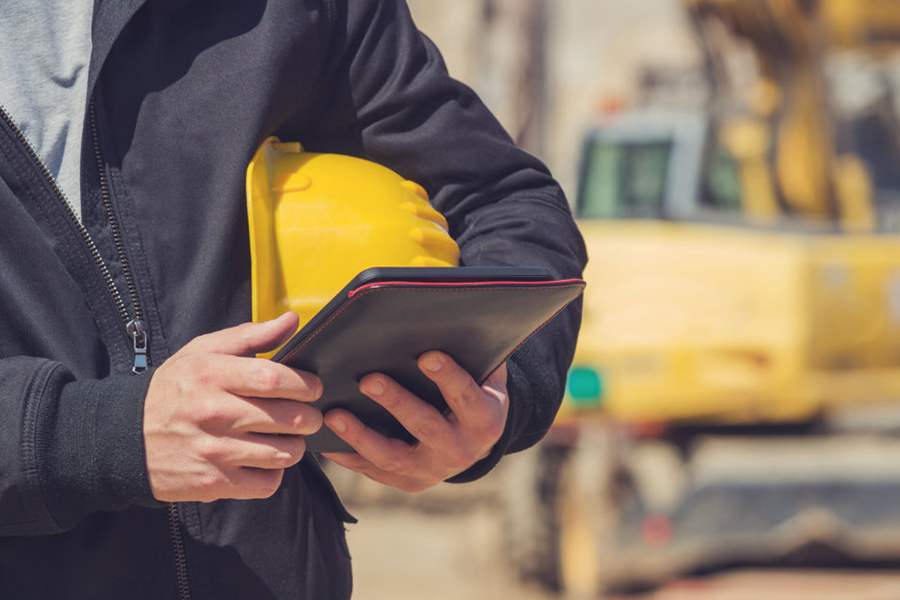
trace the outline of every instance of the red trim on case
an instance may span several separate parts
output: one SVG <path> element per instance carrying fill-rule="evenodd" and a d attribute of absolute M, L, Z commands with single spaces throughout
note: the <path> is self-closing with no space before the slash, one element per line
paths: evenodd
<path fill-rule="evenodd" d="M 375 282 L 363 285 L 350 291 L 347 298 L 352 298 L 359 293 L 369 289 L 383 287 L 408 286 L 417 287 L 478 287 L 501 286 L 520 286 L 527 285 L 544 286 L 569 285 L 579 284 L 584 285 L 586 281 L 579 279 L 566 279 L 562 280 L 526 281 L 475 281 L 447 282 L 405 281 L 397 281 Z"/>

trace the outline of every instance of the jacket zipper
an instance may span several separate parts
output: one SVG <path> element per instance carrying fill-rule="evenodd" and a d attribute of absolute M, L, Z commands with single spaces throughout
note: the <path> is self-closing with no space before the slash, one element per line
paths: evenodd
<path fill-rule="evenodd" d="M 77 216 L 72 205 L 30 143 L 12 119 L 4 107 L 0 105 L 0 117 L 14 133 L 32 160 L 40 169 L 42 174 L 65 209 L 65 213 L 87 247 L 92 258 L 101 273 L 108 291 L 112 297 L 124 324 L 126 333 L 131 340 L 134 348 L 133 373 L 141 373 L 147 369 L 147 351 L 149 343 L 149 336 L 142 318 L 142 313 L 128 263 L 121 240 L 118 224 L 113 214 L 102 163 L 98 164 L 100 171 L 102 200 L 113 231 L 114 239 L 118 239 L 116 249 L 123 266 L 123 273 L 128 284 L 134 311 L 134 318 L 130 313 L 96 244 Z M 91 117 L 96 153 L 99 161 L 99 152 L 96 140 L 96 128 L 93 122 L 94 110 L 91 102 Z"/>
<path fill-rule="evenodd" d="M 172 546 L 174 558 L 176 575 L 176 584 L 178 592 L 179 600 L 191 600 L 191 595 L 190 584 L 187 569 L 187 561 L 183 537 L 180 526 L 180 517 L 178 505 L 175 503 L 168 503 L 168 518 L 170 538 Z"/>
<path fill-rule="evenodd" d="M 120 226 L 114 212 L 97 132 L 95 103 L 91 100 L 89 107 L 89 120 L 94 154 L 100 180 L 101 200 L 112 234 L 116 252 L 121 265 L 132 308 L 130 312 L 95 242 L 76 214 L 71 203 L 30 143 L 1 104 L 0 117 L 14 134 L 34 164 L 38 166 L 42 174 L 65 209 L 65 214 L 80 236 L 101 274 L 123 322 L 126 333 L 132 342 L 133 352 L 132 373 L 139 374 L 145 372 L 149 366 L 148 358 L 149 334 L 145 324 L 143 311 L 126 252 Z M 168 505 L 168 521 L 175 563 L 177 588 L 180 600 L 190 600 L 191 595 L 187 570 L 187 561 L 178 508 L 174 502 Z"/>
<path fill-rule="evenodd" d="M 126 331 L 132 340 L 134 355 L 132 372 L 139 375 L 149 367 L 147 353 L 149 342 L 149 333 L 146 329 L 142 307 L 126 251 L 120 226 L 114 210 L 98 135 L 95 103 L 92 99 L 89 105 L 89 118 L 93 152 L 99 177 L 101 201 L 111 232 L 117 257 L 120 262 L 134 316 L 126 319 Z M 167 517 L 175 567 L 176 583 L 179 600 L 191 600 L 191 593 L 187 569 L 187 561 L 184 541 L 180 526 L 180 515 L 177 503 L 169 503 L 167 509 Z M 120 309 L 127 315 L 121 296 L 119 294 Z M 71 213 L 71 207 L 67 201 L 67 206 Z"/>
<path fill-rule="evenodd" d="M 107 286 L 115 290 L 114 296 L 125 324 L 126 332 L 132 341 L 133 351 L 132 373 L 139 374 L 145 372 L 149 365 L 147 356 L 149 341 L 149 333 L 146 328 L 142 308 L 125 248 L 120 226 L 114 212 L 97 132 L 95 103 L 91 101 L 89 108 L 89 120 L 93 151 L 100 182 L 101 201 L 111 232 L 117 256 L 121 266 L 133 312 L 130 316 L 123 299 L 115 285 L 105 264 L 101 268 L 108 279 Z M 89 234 L 84 226 L 76 219 L 85 238 L 93 245 Z M 76 217 L 70 204 L 67 200 L 65 203 L 71 216 Z M 98 252 L 96 259 L 103 263 Z"/>

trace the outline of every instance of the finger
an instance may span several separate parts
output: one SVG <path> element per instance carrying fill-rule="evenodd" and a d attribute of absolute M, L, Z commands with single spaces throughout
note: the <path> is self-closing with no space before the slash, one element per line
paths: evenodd
<path fill-rule="evenodd" d="M 415 472 L 418 460 L 413 447 L 400 440 L 388 438 L 363 425 L 360 421 L 348 412 L 343 410 L 335 410 L 325 414 L 325 424 L 339 437 L 352 447 L 361 456 L 380 469 L 388 472 L 401 474 Z"/>
<path fill-rule="evenodd" d="M 408 492 L 414 493 L 422 491 L 436 483 L 428 480 L 391 473 L 378 469 L 375 465 L 356 454 L 348 453 L 326 453 L 322 455 L 343 467 L 365 476 L 380 483 Z"/>
<path fill-rule="evenodd" d="M 482 386 L 482 390 L 487 394 L 495 398 L 501 409 L 503 421 L 505 424 L 509 408 L 508 383 L 508 370 L 505 362 L 489 376 Z"/>
<path fill-rule="evenodd" d="M 305 438 L 301 436 L 255 434 L 247 434 L 241 438 L 230 440 L 229 445 L 229 457 L 228 464 L 237 467 L 251 467 L 259 469 L 286 469 L 296 464 L 302 459 L 306 449 Z"/>
<path fill-rule="evenodd" d="M 462 425 L 468 427 L 483 428 L 491 425 L 502 416 L 502 411 L 495 398 L 486 395 L 482 389 L 469 374 L 447 355 L 439 352 L 427 352 L 419 358 L 419 369 L 437 385 L 448 405 Z"/>
<path fill-rule="evenodd" d="M 236 431 L 267 434 L 312 435 L 320 429 L 323 423 L 322 413 L 317 409 L 307 404 L 288 400 L 275 399 L 243 398 L 234 396 L 235 400 L 242 404 L 238 409 L 238 416 L 231 424 L 231 428 Z"/>
<path fill-rule="evenodd" d="M 183 348 L 182 352 L 199 352 L 234 355 L 239 356 L 252 356 L 257 353 L 270 351 L 278 347 L 296 331 L 300 319 L 294 312 L 286 312 L 275 319 L 259 323 L 247 323 L 196 337 Z"/>
<path fill-rule="evenodd" d="M 505 362 L 489 375 L 486 381 L 484 382 L 483 387 L 488 387 L 497 391 L 502 391 L 505 395 L 508 383 L 508 370 L 507 365 Z"/>
<path fill-rule="evenodd" d="M 389 412 L 417 439 L 425 445 L 437 449 L 455 449 L 458 445 L 458 435 L 455 429 L 439 411 L 401 386 L 391 378 L 381 374 L 372 374 L 363 378 L 360 384 L 360 391 L 382 406 Z"/>
<path fill-rule="evenodd" d="M 216 382 L 224 389 L 240 396 L 263 398 L 277 398 L 305 402 L 314 402 L 321 397 L 323 387 L 319 378 L 313 374 L 293 369 L 281 364 L 265 359 L 217 355 L 210 362 L 210 369 Z"/>
<path fill-rule="evenodd" d="M 247 500 L 269 498 L 277 492 L 283 480 L 284 471 L 280 469 L 260 469 L 248 467 L 238 469 L 230 475 L 232 485 L 228 497 L 240 500 Z"/>
<path fill-rule="evenodd" d="M 338 453 L 323 453 L 322 456 L 335 463 L 359 473 L 364 474 L 378 470 L 373 464 L 356 453 L 346 452 Z"/>

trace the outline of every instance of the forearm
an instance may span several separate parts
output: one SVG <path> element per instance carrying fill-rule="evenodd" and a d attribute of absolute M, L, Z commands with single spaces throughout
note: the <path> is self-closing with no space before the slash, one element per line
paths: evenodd
<path fill-rule="evenodd" d="M 434 205 L 447 217 L 452 234 L 461 247 L 461 261 L 468 265 L 515 265 L 546 266 L 558 277 L 580 277 L 588 257 L 563 192 L 542 162 L 517 147 L 473 91 L 449 76 L 437 48 L 417 30 L 402 0 L 335 0 L 334 38 L 336 42 L 333 63 L 327 67 L 328 80 L 336 83 L 322 96 L 329 115 L 307 141 L 308 148 L 357 154 L 388 166 L 426 187 Z M 506 452 L 522 449 L 536 442 L 549 428 L 563 394 L 566 374 L 573 354 L 581 315 L 581 303 L 574 303 L 520 349 L 510 360 L 510 416 L 506 431 L 490 457 L 462 475 L 461 480 L 476 477 L 488 470 Z"/>
<path fill-rule="evenodd" d="M 0 359 L 0 516 L 0 536 L 45 535 L 68 530 L 88 514 L 102 510 L 112 510 L 134 504 L 153 505 L 146 474 L 141 430 L 143 402 L 148 377 L 120 376 L 102 380 L 76 381 L 62 365 L 48 360 L 26 357 Z"/>

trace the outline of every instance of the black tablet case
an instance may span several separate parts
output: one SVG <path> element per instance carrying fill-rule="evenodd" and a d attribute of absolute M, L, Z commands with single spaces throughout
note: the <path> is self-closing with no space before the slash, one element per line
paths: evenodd
<path fill-rule="evenodd" d="M 367 374 L 378 371 L 389 375 L 410 391 L 443 411 L 448 410 L 439 391 L 417 368 L 417 358 L 428 350 L 440 350 L 451 356 L 479 382 L 483 381 L 532 335 L 581 294 L 585 284 L 580 279 L 536 282 L 375 282 L 343 293 L 345 298 L 326 319 L 309 331 L 302 331 L 274 359 L 295 368 L 317 373 L 325 385 L 323 396 L 315 405 L 324 413 L 335 408 L 345 408 L 370 427 L 388 436 L 413 441 L 411 437 L 387 411 L 358 391 L 358 381 Z M 313 452 L 353 452 L 351 448 L 324 426 L 319 433 L 307 438 L 307 450 Z"/>

